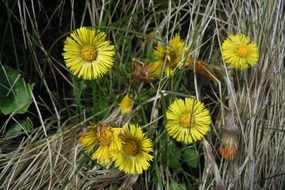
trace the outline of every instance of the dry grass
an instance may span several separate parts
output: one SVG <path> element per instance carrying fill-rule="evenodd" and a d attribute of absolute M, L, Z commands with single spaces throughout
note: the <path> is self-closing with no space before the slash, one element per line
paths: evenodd
<path fill-rule="evenodd" d="M 0 138 L 0 189 L 99 189 L 103 188 L 116 189 L 168 189 L 171 181 L 180 181 L 182 176 L 173 174 L 169 166 L 153 164 L 154 169 L 139 176 L 128 176 L 110 166 L 105 169 L 99 165 L 94 165 L 78 144 L 78 137 L 83 129 L 97 115 L 89 116 L 90 108 L 84 107 L 90 99 L 83 103 L 80 111 L 76 110 L 79 106 L 71 102 L 76 98 L 69 94 L 63 96 L 63 100 L 57 99 L 55 91 L 60 92 L 63 82 L 70 88 L 76 88 L 75 82 L 69 78 L 61 56 L 56 52 L 61 51 L 64 35 L 55 37 L 48 33 L 54 31 L 49 26 L 58 27 L 63 32 L 67 32 L 89 21 L 91 25 L 99 25 L 108 30 L 113 41 L 117 48 L 117 61 L 114 71 L 128 73 L 132 58 L 140 58 L 146 50 L 145 38 L 149 32 L 154 32 L 164 40 L 178 32 L 184 37 L 193 57 L 200 57 L 210 64 L 213 68 L 218 67 L 224 71 L 224 76 L 216 76 L 218 86 L 210 86 L 206 93 L 201 93 L 196 72 L 188 78 L 193 84 L 193 89 L 184 94 L 174 88 L 168 89 L 170 81 L 163 78 L 151 87 L 155 90 L 154 96 L 145 101 L 149 104 L 150 119 L 144 120 L 145 128 L 149 126 L 154 130 L 152 140 L 159 143 L 163 135 L 160 129 L 162 124 L 158 120 L 164 116 L 157 110 L 163 96 L 187 96 L 192 95 L 199 99 L 211 100 L 208 106 L 213 107 L 214 121 L 211 132 L 200 146 L 204 146 L 200 155 L 202 161 L 195 177 L 190 174 L 193 186 L 187 189 L 280 189 L 285 187 L 285 137 L 285 74 L 285 51 L 285 4 L 283 0 L 270 1 L 264 0 L 251 1 L 233 0 L 223 2 L 215 0 L 209 2 L 201 0 L 158 3 L 154 0 L 146 1 L 100 1 L 92 0 L 80 5 L 80 12 L 75 1 L 63 1 L 53 6 L 53 11 L 46 10 L 42 1 L 19 1 L 14 4 L 4 0 L 2 2 L 10 12 L 11 20 L 15 23 L 10 27 L 20 28 L 24 49 L 30 53 L 30 65 L 26 65 L 23 70 L 33 74 L 34 78 L 38 78 L 49 100 L 34 93 L 33 102 L 35 117 L 39 125 L 32 133 L 20 138 Z M 246 32 L 258 43 L 260 56 L 257 66 L 245 72 L 231 71 L 221 64 L 219 50 L 223 41 L 228 34 Z M 240 130 L 238 155 L 234 161 L 227 161 L 221 158 L 217 151 L 220 141 L 221 130 L 227 123 L 229 117 L 233 118 L 231 125 L 236 125 Z M 107 84 L 105 88 L 110 89 L 110 94 L 125 93 L 125 89 L 130 88 L 127 78 L 118 78 L 117 74 L 107 76 L 114 81 Z M 118 122 L 118 116 L 114 104 L 101 111 L 110 116 L 104 120 Z M 44 11 L 45 19 L 52 23 L 40 23 L 39 12 Z M 6 120 L 5 124 L 18 119 L 13 115 Z M 45 36 L 50 39 L 54 38 L 54 43 L 46 43 Z M 120 118 L 120 122 L 128 121 L 132 118 Z M 140 86 L 138 93 L 145 93 Z M 154 183 L 154 176 L 158 177 L 158 182 Z M 119 91 L 113 89 L 120 85 Z M 24 63 L 16 62 L 19 67 Z M 159 149 L 154 153 L 159 156 Z"/>

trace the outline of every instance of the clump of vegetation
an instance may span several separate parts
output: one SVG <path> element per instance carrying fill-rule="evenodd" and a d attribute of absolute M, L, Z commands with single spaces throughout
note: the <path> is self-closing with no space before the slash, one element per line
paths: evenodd
<path fill-rule="evenodd" d="M 227 2 L 213 1 L 94 1 L 47 2 L 37 1 L 11 1 L 3 0 L 1 10 L 3 17 L 0 22 L 2 33 L 0 56 L 0 144 L 0 189 L 189 189 L 280 189 L 285 187 L 284 166 L 285 95 L 284 90 L 285 78 L 284 71 L 285 67 L 284 2 L 280 0 L 270 2 L 263 0 L 252 2 L 231 0 Z"/>

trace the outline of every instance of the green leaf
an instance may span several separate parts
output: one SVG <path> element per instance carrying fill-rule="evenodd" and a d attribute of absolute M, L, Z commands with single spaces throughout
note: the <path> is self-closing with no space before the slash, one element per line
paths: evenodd
<path fill-rule="evenodd" d="M 26 84 L 25 82 L 19 73 L 15 70 L 7 66 L 0 65 L 0 100 L 1 98 L 0 105 L 0 111 L 5 115 L 7 115 L 11 113 L 15 113 L 22 114 L 26 112 L 27 112 L 28 108 L 32 101 L 32 97 L 31 95 L 34 84 Z"/>
<path fill-rule="evenodd" d="M 154 173 L 153 171 L 154 174 L 152 180 L 153 183 L 157 185 L 158 189 L 163 189 L 163 185 L 162 178 L 161 169 L 160 171 L 158 160 L 155 158 L 153 162 L 153 167 L 154 171 L 153 169 Z"/>
<path fill-rule="evenodd" d="M 33 128 L 32 123 L 28 118 L 27 120 L 21 121 L 16 123 L 9 128 L 5 135 L 5 137 L 17 136 L 24 133 L 31 132 Z"/>
<path fill-rule="evenodd" d="M 177 147 L 174 141 L 172 140 L 171 139 L 168 143 L 167 157 L 168 158 L 169 166 L 170 167 L 176 169 L 181 167 L 180 163 L 179 161 L 181 156 L 181 152 Z"/>
<path fill-rule="evenodd" d="M 155 39 L 153 38 L 155 37 L 151 37 L 150 41 L 147 45 L 146 48 L 146 58 L 147 58 L 152 61 L 152 62 L 156 60 L 156 56 L 154 55 L 153 44 Z"/>
<path fill-rule="evenodd" d="M 184 162 L 186 162 L 190 167 L 195 168 L 198 166 L 199 162 L 199 156 L 197 151 L 193 148 L 189 148 L 189 149 L 184 150 L 182 154 L 182 156 L 184 160 Z"/>
<path fill-rule="evenodd" d="M 174 181 L 170 183 L 169 186 L 168 190 L 186 190 L 186 187 L 182 184 L 180 184 L 175 181 Z"/>

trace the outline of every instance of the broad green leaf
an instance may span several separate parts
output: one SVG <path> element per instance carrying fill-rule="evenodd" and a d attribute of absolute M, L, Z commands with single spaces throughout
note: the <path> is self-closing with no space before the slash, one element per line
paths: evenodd
<path fill-rule="evenodd" d="M 199 162 L 199 156 L 197 151 L 193 148 L 189 148 L 189 149 L 184 150 L 182 154 L 182 155 L 184 162 L 186 162 L 190 167 L 195 168 L 198 166 Z"/>
<path fill-rule="evenodd" d="M 170 183 L 169 186 L 168 190 L 186 190 L 186 187 L 182 184 L 180 184 L 175 181 L 174 181 Z"/>
<path fill-rule="evenodd" d="M 171 139 L 168 143 L 167 157 L 168 159 L 169 167 L 175 168 L 176 169 L 181 167 L 179 161 L 181 156 L 181 152 L 177 147 L 174 141 L 172 140 Z"/>
<path fill-rule="evenodd" d="M 17 136 L 24 133 L 29 132 L 31 132 L 33 128 L 32 123 L 28 118 L 27 120 L 21 121 L 17 123 L 16 123 L 9 128 L 5 135 L 5 137 Z"/>
<path fill-rule="evenodd" d="M 26 112 L 27 112 L 28 108 L 32 101 L 32 97 L 31 95 L 34 84 L 26 84 L 25 82 L 19 73 L 15 70 L 7 66 L 4 66 L 0 65 L 0 111 L 5 115 L 7 115 L 11 113 L 15 113 L 22 114 Z"/>

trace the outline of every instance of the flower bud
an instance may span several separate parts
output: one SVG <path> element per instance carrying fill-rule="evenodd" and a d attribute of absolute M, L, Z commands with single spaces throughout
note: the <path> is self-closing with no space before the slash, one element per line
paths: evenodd
<path fill-rule="evenodd" d="M 223 129 L 222 135 L 220 149 L 219 147 L 219 152 L 223 158 L 227 159 L 228 160 L 233 160 L 235 157 L 237 153 L 238 148 L 238 144 L 237 140 L 238 136 L 238 131 L 237 129 L 227 128 L 225 129 Z"/>

